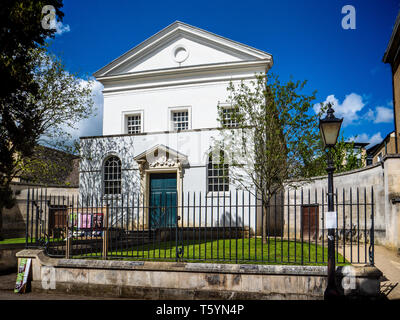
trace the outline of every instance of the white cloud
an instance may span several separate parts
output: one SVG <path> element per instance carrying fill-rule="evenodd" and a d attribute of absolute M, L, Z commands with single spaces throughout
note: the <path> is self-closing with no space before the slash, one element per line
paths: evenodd
<path fill-rule="evenodd" d="M 364 114 L 363 119 L 370 121 L 374 121 L 375 118 L 375 114 L 373 110 L 372 109 L 368 109 L 368 111 Z"/>
<path fill-rule="evenodd" d="M 64 25 L 61 21 L 57 21 L 55 24 L 56 33 L 54 34 L 59 35 L 61 35 L 62 34 L 70 31 L 70 26 L 67 24 Z"/>
<path fill-rule="evenodd" d="M 379 105 L 376 109 L 376 116 L 374 120 L 374 123 L 389 123 L 393 121 L 393 109 L 380 106 Z"/>
<path fill-rule="evenodd" d="M 371 144 L 367 147 L 371 147 L 376 144 L 381 142 L 383 139 L 383 138 L 380 132 L 379 132 L 370 136 L 366 133 L 363 133 L 354 137 L 354 136 L 349 138 L 349 141 L 362 142 L 367 142 Z"/>
<path fill-rule="evenodd" d="M 103 96 L 102 94 L 103 86 L 99 81 L 95 81 L 92 90 L 92 96 L 94 104 L 93 110 L 95 115 L 87 119 L 81 121 L 75 125 L 77 129 L 71 129 L 70 127 L 66 127 L 65 130 L 72 135 L 73 139 L 77 139 L 83 136 L 93 136 L 102 135 L 103 111 Z M 81 79 L 82 86 L 88 85 L 88 81 Z"/>
<path fill-rule="evenodd" d="M 92 92 L 92 95 L 94 103 L 94 110 L 95 116 L 84 120 L 78 125 L 79 131 L 79 136 L 102 135 L 103 113 L 103 106 L 104 104 L 102 91 L 104 87 L 99 81 L 95 81 Z"/>
<path fill-rule="evenodd" d="M 341 104 L 338 99 L 333 95 L 329 95 L 324 102 L 324 104 L 329 102 L 332 104 L 335 111 L 335 116 L 341 118 L 339 117 L 344 117 L 343 124 L 344 126 L 352 123 L 360 118 L 358 112 L 362 110 L 365 105 L 361 96 L 355 93 L 348 94 Z M 314 104 L 314 110 L 317 114 L 319 112 L 321 107 L 320 104 Z"/>
<path fill-rule="evenodd" d="M 328 96 L 323 103 L 325 104 L 329 102 L 332 104 L 335 111 L 335 117 L 344 117 L 343 124 L 345 126 L 356 122 L 365 121 L 371 121 L 375 123 L 389 123 L 393 121 L 393 113 L 392 106 L 390 100 L 387 104 L 388 107 L 378 106 L 374 109 L 369 108 L 367 112 L 360 116 L 360 111 L 365 107 L 366 103 L 363 99 L 365 100 L 365 96 L 361 96 L 355 93 L 350 94 L 346 96 L 342 103 L 333 95 Z M 318 113 L 321 107 L 320 104 L 315 104 L 313 107 L 315 112 Z"/>
<path fill-rule="evenodd" d="M 376 110 L 368 109 L 368 110 L 362 117 L 363 120 L 371 121 L 375 123 L 391 123 L 393 120 L 393 110 L 392 108 L 388 108 L 381 106 L 379 106 L 374 109 Z"/>

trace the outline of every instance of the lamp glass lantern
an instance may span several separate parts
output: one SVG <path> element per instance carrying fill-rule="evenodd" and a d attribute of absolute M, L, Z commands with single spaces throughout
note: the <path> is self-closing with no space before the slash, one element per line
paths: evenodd
<path fill-rule="evenodd" d="M 334 111 L 330 105 L 327 111 L 327 115 L 324 119 L 320 119 L 319 124 L 320 131 L 322 136 L 325 147 L 332 147 L 336 144 L 340 130 L 343 119 L 343 118 L 339 119 L 334 116 Z"/>

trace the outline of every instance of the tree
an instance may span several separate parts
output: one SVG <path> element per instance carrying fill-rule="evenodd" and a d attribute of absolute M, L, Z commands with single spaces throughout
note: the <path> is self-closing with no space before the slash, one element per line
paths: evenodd
<path fill-rule="evenodd" d="M 45 48 L 37 48 L 29 52 L 34 63 L 33 79 L 38 86 L 38 95 L 27 95 L 27 100 L 34 109 L 36 117 L 34 123 L 38 135 L 33 141 L 32 152 L 28 154 L 16 151 L 13 155 L 12 171 L 9 172 L 11 178 L 22 175 L 34 177 L 39 174 L 48 176 L 53 175 L 53 183 L 61 183 L 59 176 L 64 177 L 66 163 L 61 161 L 58 156 L 56 161 L 52 161 L 43 157 L 43 149 L 37 144 L 40 143 L 70 153 L 76 151 L 77 143 L 73 141 L 70 133 L 65 130 L 69 128 L 75 129 L 78 122 L 92 115 L 94 106 L 92 95 L 93 80 L 86 81 L 67 71 L 62 63 L 61 59 L 47 52 Z M 72 160 L 68 157 L 63 157 L 65 161 Z"/>
<path fill-rule="evenodd" d="M 13 198 L 10 184 L 15 166 L 15 154 L 30 155 L 40 133 L 36 124 L 39 118 L 30 96 L 38 97 L 38 85 L 33 79 L 34 62 L 29 52 L 33 49 L 44 44 L 46 39 L 53 36 L 56 30 L 48 28 L 43 28 L 42 23 L 43 17 L 42 10 L 45 5 L 52 5 L 59 20 L 63 19 L 63 14 L 60 9 L 62 5 L 62 0 L 3 0 L 0 9 L 0 79 L 5 80 L 0 87 L 0 239 L 2 224 L 2 210 L 4 206 L 9 207 L 13 206 Z"/>
<path fill-rule="evenodd" d="M 339 173 L 357 169 L 363 167 L 366 160 L 366 154 L 364 154 L 360 148 L 355 148 L 355 144 L 353 140 L 349 142 L 344 139 L 343 135 L 341 135 L 335 147 L 327 151 L 323 150 L 322 141 L 319 144 L 320 149 L 317 153 L 318 155 L 314 157 L 314 159 L 307 164 L 304 169 L 304 173 L 303 177 L 309 178 L 310 177 L 321 176 L 326 175 L 326 171 L 328 154 L 329 152 L 331 154 L 331 158 L 333 161 L 335 169 L 335 173 Z"/>
<path fill-rule="evenodd" d="M 94 112 L 94 104 L 92 96 L 92 91 L 95 80 L 85 80 L 79 77 L 78 73 L 71 73 L 67 71 L 60 58 L 47 52 L 45 48 L 37 48 L 31 52 L 35 63 L 34 80 L 39 86 L 39 97 L 30 96 L 32 104 L 34 104 L 38 117 L 38 130 L 41 134 L 38 140 L 41 144 L 48 145 L 72 153 L 76 152 L 77 144 L 73 143 L 70 131 L 76 128 L 77 123 L 92 116 Z"/>
<path fill-rule="evenodd" d="M 218 119 L 222 126 L 221 135 L 214 140 L 215 147 L 213 151 L 216 159 L 221 152 L 220 163 L 230 163 L 229 177 L 233 184 L 254 194 L 264 207 L 264 222 L 268 223 L 270 234 L 276 234 L 280 232 L 283 221 L 282 217 L 272 221 L 269 209 L 272 201 L 277 202 L 282 201 L 277 195 L 282 189 L 284 184 L 298 186 L 299 179 L 305 180 L 324 171 L 326 167 L 326 154 L 321 141 L 318 123 L 327 106 L 322 106 L 321 110 L 317 115 L 312 108 L 312 102 L 315 98 L 315 92 L 309 95 L 300 93 L 304 88 L 306 81 L 300 82 L 291 80 L 283 85 L 275 74 L 268 76 L 261 74 L 256 76 L 256 80 L 246 83 L 242 81 L 239 85 L 230 84 L 228 88 L 230 107 L 218 106 L 219 114 Z M 332 152 L 339 171 L 351 169 L 356 165 L 357 155 L 353 153 L 353 144 L 344 142 L 343 138 Z M 262 229 L 265 237 L 266 228 Z"/>
<path fill-rule="evenodd" d="M 226 107 L 219 106 L 219 120 L 224 130 L 221 130 L 221 138 L 215 141 L 216 149 L 223 149 L 230 164 L 229 175 L 234 184 L 251 192 L 258 197 L 264 207 L 265 222 L 268 217 L 268 207 L 272 199 L 282 188 L 284 183 L 301 175 L 303 171 L 304 158 L 310 158 L 314 150 L 314 146 L 319 134 L 316 115 L 312 112 L 311 103 L 315 98 L 315 94 L 308 95 L 299 93 L 304 87 L 306 82 L 295 82 L 291 80 L 286 84 L 281 84 L 277 76 L 271 74 L 267 79 L 266 75 L 256 75 L 256 80 L 249 83 L 242 82 L 237 87 L 232 83 L 228 86 L 230 107 L 228 122 Z"/>
<path fill-rule="evenodd" d="M 75 185 L 79 183 L 77 174 L 79 163 L 79 157 L 75 155 L 55 149 L 47 147 L 38 144 L 34 149 L 33 155 L 23 160 L 23 169 L 19 176 L 22 181 L 26 181 L 32 183 L 44 185 L 60 185 L 64 186 Z"/>
<path fill-rule="evenodd" d="M 327 165 L 328 153 L 333 161 L 336 173 L 344 172 L 357 169 L 363 167 L 366 160 L 366 154 L 364 154 L 360 148 L 356 149 L 354 141 L 345 141 L 343 134 L 340 134 L 338 141 L 334 148 L 332 148 L 328 151 L 325 150 L 321 136 L 319 136 L 317 141 L 313 146 L 313 153 L 308 153 L 303 155 L 304 166 L 300 177 L 307 178 L 318 176 L 326 175 L 326 169 Z M 319 118 L 323 116 L 331 103 L 324 104 L 326 105 L 321 104 L 321 109 L 317 116 Z"/>
<path fill-rule="evenodd" d="M 26 177 L 33 181 L 41 183 L 45 182 L 53 184 L 65 184 L 67 176 L 73 168 L 74 154 L 78 153 L 79 143 L 73 140 L 71 134 L 66 130 L 76 129 L 76 124 L 94 114 L 94 103 L 92 97 L 92 91 L 94 80 L 84 80 L 75 73 L 68 72 L 59 57 L 48 53 L 45 48 L 38 48 L 30 52 L 35 62 L 34 81 L 39 85 L 39 98 L 30 95 L 31 101 L 35 108 L 38 118 L 36 122 L 37 129 L 40 134 L 34 146 L 34 152 L 28 156 L 18 153 L 14 154 L 15 164 L 13 176 L 19 176 Z M 43 146 L 49 146 L 56 149 L 47 149 Z"/>
<path fill-rule="evenodd" d="M 73 166 L 73 157 L 61 156 L 56 156 L 49 158 L 49 152 L 44 153 L 48 156 L 44 158 L 43 149 L 38 142 L 71 153 L 76 149 L 77 143 L 71 143 L 71 134 L 65 130 L 69 128 L 74 129 L 77 123 L 93 114 L 92 86 L 94 81 L 86 81 L 80 78 L 75 74 L 66 71 L 61 59 L 47 52 L 45 47 L 39 47 L 28 52 L 34 68 L 32 72 L 32 80 L 37 86 L 37 94 L 25 93 L 25 100 L 31 108 L 31 113 L 27 112 L 24 114 L 34 114 L 34 118 L 27 118 L 23 128 L 30 128 L 34 125 L 34 130 L 26 131 L 27 136 L 18 136 L 25 149 L 16 148 L 16 142 L 10 139 L 8 144 L 4 144 L 9 158 L 4 163 L 8 165 L 2 167 L 3 204 L 10 206 L 13 204 L 13 197 L 10 188 L 11 181 L 18 176 L 23 176 L 40 181 L 46 181 L 59 184 L 65 181 L 66 176 L 69 171 L 67 167 Z M 21 117 L 15 117 L 15 122 L 21 121 Z M 24 131 L 20 130 L 19 135 Z"/>
<path fill-rule="evenodd" d="M 316 115 L 310 113 L 311 101 L 315 99 L 315 94 L 303 95 L 298 93 L 307 82 L 290 81 L 285 85 L 281 84 L 277 76 L 271 74 L 267 80 L 266 75 L 257 75 L 256 80 L 248 84 L 242 82 L 236 87 L 232 82 L 228 88 L 230 108 L 229 113 L 230 122 L 226 121 L 226 106 L 218 106 L 219 114 L 219 121 L 222 127 L 221 134 L 222 138 L 215 141 L 217 146 L 224 149 L 228 160 L 232 167 L 229 175 L 237 185 L 254 192 L 254 186 L 263 196 L 266 204 L 286 180 L 301 176 L 305 154 L 310 155 L 315 151 L 309 148 L 311 142 L 316 140 L 319 134 Z"/>

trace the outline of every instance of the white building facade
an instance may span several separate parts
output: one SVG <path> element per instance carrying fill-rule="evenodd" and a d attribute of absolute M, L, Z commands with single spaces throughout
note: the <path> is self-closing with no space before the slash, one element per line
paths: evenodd
<path fill-rule="evenodd" d="M 104 86 L 103 137 L 81 137 L 80 192 L 82 196 L 96 196 L 140 194 L 146 205 L 154 205 L 154 195 L 159 194 L 176 196 L 176 205 L 182 205 L 182 198 L 188 192 L 198 192 L 204 196 L 217 198 L 223 194 L 227 195 L 234 190 L 233 183 L 229 178 L 229 166 L 224 167 L 220 170 L 213 170 L 211 152 L 214 138 L 218 136 L 221 129 L 218 120 L 218 105 L 226 107 L 229 116 L 228 86 L 230 82 L 251 81 L 257 73 L 266 73 L 273 64 L 272 56 L 267 53 L 180 22 L 175 22 L 113 61 L 98 71 L 94 75 Z"/>

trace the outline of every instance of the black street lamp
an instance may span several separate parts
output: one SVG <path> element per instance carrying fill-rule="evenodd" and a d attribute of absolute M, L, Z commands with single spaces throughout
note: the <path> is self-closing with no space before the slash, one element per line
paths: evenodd
<path fill-rule="evenodd" d="M 325 148 L 328 148 L 328 165 L 326 170 L 328 174 L 328 210 L 326 219 L 332 219 L 332 221 L 327 221 L 328 235 L 328 284 L 324 294 L 324 299 L 326 300 L 341 296 L 337 288 L 335 278 L 335 231 L 336 215 L 334 211 L 333 175 L 335 169 L 333 161 L 331 157 L 330 149 L 335 146 L 343 119 L 339 119 L 334 116 L 334 111 L 331 104 L 328 105 L 327 115 L 324 119 L 320 119 L 319 124 L 320 130 Z"/>

